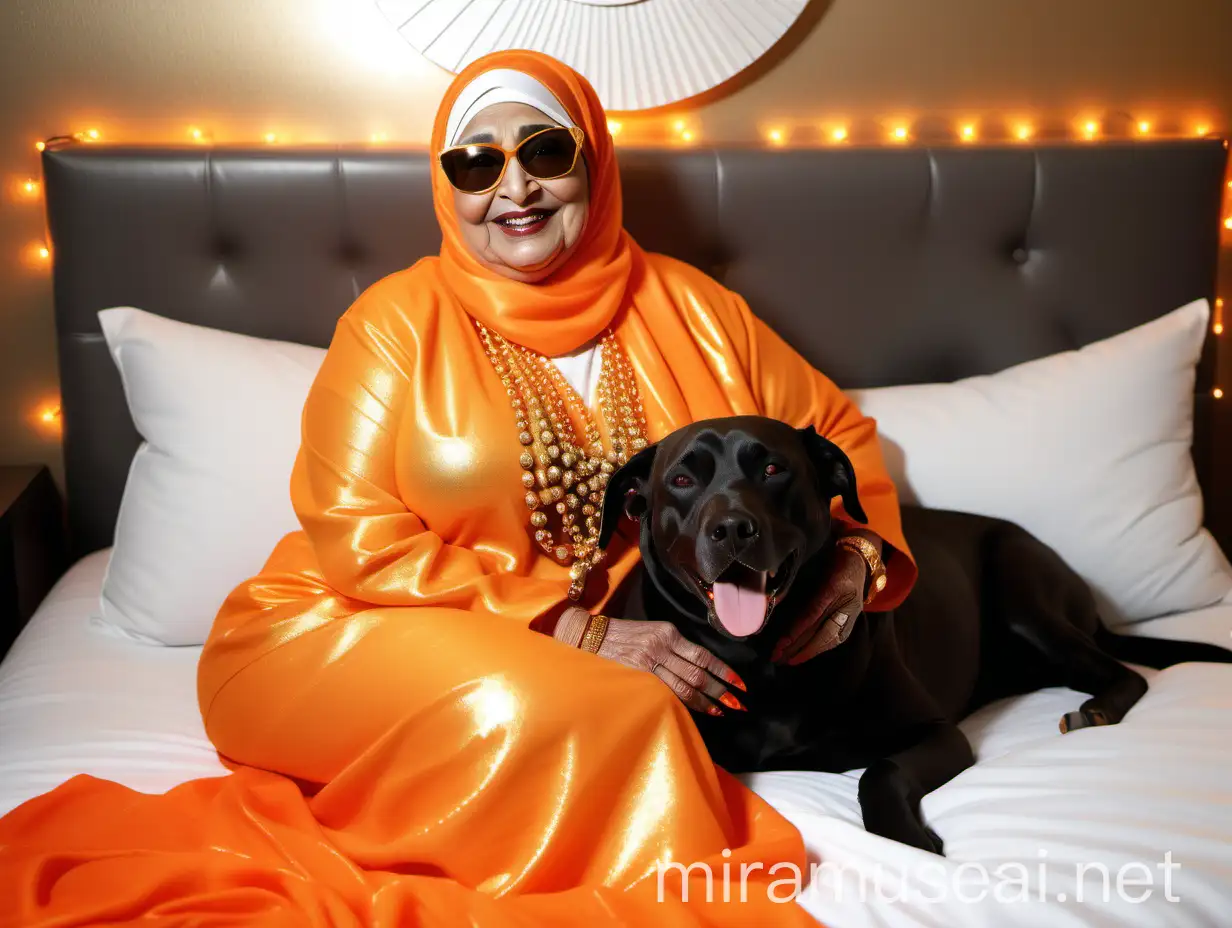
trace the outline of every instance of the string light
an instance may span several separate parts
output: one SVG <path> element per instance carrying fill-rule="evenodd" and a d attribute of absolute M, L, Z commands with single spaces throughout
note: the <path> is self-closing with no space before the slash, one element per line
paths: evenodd
<path fill-rule="evenodd" d="M 1224 302 L 1223 298 L 1216 298 L 1215 303 L 1215 309 L 1213 331 L 1215 335 L 1222 335 L 1224 327 L 1223 324 L 1223 310 Z"/>
<path fill-rule="evenodd" d="M 1089 119 L 1074 123 L 1074 136 L 1088 140 L 1094 140 L 1104 135 L 1104 128 L 1099 120 Z M 93 127 L 69 136 L 59 136 L 49 141 L 53 144 L 73 140 L 85 143 L 97 143 L 103 141 L 103 131 Z M 957 123 L 953 128 L 959 141 L 966 143 L 976 142 L 980 136 L 978 121 Z M 690 127 L 688 117 L 673 119 L 670 125 L 675 135 L 685 143 L 695 142 L 698 132 Z M 913 139 L 910 124 L 891 124 L 888 134 L 890 144 L 908 144 Z M 789 128 L 779 124 L 764 131 L 764 136 L 771 145 L 780 146 L 787 144 L 789 137 Z M 1156 124 L 1147 118 L 1130 122 L 1127 134 L 1145 137 L 1156 133 Z M 1011 136 L 1024 143 L 1036 136 L 1036 126 L 1024 120 L 1012 126 Z M 822 139 L 828 138 L 833 143 L 846 142 L 850 136 L 849 127 L 839 124 L 827 129 L 821 128 Z M 207 144 L 213 142 L 213 133 L 198 126 L 189 126 L 186 131 L 193 142 Z M 609 119 L 607 124 L 610 135 L 614 138 L 622 134 L 623 126 L 621 120 Z M 1213 130 L 1208 123 L 1193 125 L 1193 134 L 1198 137 L 1209 137 Z M 272 130 L 261 137 L 266 145 L 282 144 L 285 140 Z M 370 142 L 375 145 L 386 144 L 389 138 L 383 131 L 370 135 Z M 48 141 L 34 142 L 35 151 L 42 152 L 46 150 Z M 1232 189 L 1232 181 L 1227 185 Z"/>
<path fill-rule="evenodd" d="M 1232 217 L 1229 217 L 1224 220 L 1224 225 L 1225 229 L 1232 230 Z"/>
<path fill-rule="evenodd" d="M 30 179 L 22 183 L 19 188 L 21 195 L 28 199 L 34 200 L 39 196 L 41 189 L 41 184 L 36 180 Z"/>
<path fill-rule="evenodd" d="M 45 408 L 40 415 L 41 421 L 49 424 L 58 421 L 61 415 L 61 406 Z"/>
<path fill-rule="evenodd" d="M 1212 390 L 1212 394 L 1215 399 L 1220 399 L 1224 396 L 1224 392 L 1221 387 L 1216 387 Z"/>

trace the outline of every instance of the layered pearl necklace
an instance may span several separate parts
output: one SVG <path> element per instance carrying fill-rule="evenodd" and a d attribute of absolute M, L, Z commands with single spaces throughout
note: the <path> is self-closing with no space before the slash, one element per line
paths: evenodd
<path fill-rule="evenodd" d="M 520 458 L 525 499 L 536 541 L 544 552 L 563 565 L 570 565 L 569 599 L 581 599 L 589 572 L 605 559 L 598 546 L 604 490 L 612 474 L 634 454 L 647 446 L 643 411 L 631 366 L 609 328 L 600 342 L 601 361 L 598 394 L 603 419 L 609 427 L 611 449 L 604 451 L 600 429 L 577 393 L 549 358 L 514 344 L 476 321 L 484 349 L 505 387 L 515 414 L 518 438 L 524 449 Z M 578 440 L 569 411 L 574 410 L 586 428 L 585 444 Z M 549 525 L 553 508 L 557 516 L 555 535 Z"/>

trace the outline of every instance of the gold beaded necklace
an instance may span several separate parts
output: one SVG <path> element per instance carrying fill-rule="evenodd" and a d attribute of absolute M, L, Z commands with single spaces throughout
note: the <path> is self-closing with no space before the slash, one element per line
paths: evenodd
<path fill-rule="evenodd" d="M 583 401 L 549 358 L 514 344 L 476 321 L 484 349 L 505 387 L 515 414 L 519 440 L 524 449 L 520 458 L 525 499 L 536 541 L 544 552 L 563 565 L 570 565 L 569 599 L 580 600 L 590 570 L 604 561 L 604 552 L 598 548 L 603 493 L 611 475 L 634 454 L 647 446 L 643 411 L 630 364 L 609 328 L 600 342 L 601 364 L 598 389 L 601 413 L 609 430 L 610 450 L 604 451 L 601 432 Z M 585 427 L 585 444 L 578 440 L 569 411 L 575 411 Z M 555 511 L 559 528 L 555 536 L 550 528 L 549 508 Z"/>

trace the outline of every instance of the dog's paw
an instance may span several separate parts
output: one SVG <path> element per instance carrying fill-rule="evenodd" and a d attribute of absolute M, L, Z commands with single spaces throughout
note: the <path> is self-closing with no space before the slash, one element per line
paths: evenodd
<path fill-rule="evenodd" d="M 1059 727 L 1062 734 L 1082 728 L 1109 725 L 1110 721 L 1104 712 L 1098 709 L 1091 710 L 1080 710 L 1067 713 L 1061 719 Z"/>
<path fill-rule="evenodd" d="M 894 839 L 906 845 L 918 848 L 944 857 L 944 843 L 938 834 L 931 828 L 920 821 L 910 823 L 904 822 L 890 834 L 884 835 Z"/>

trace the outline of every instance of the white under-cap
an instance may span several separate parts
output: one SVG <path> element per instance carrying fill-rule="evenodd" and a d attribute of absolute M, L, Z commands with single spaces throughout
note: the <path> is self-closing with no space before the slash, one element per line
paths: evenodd
<path fill-rule="evenodd" d="M 497 69 L 482 73 L 462 90 L 452 107 L 446 124 L 445 143 L 446 147 L 456 145 L 461 132 L 479 111 L 489 106 L 511 102 L 524 103 L 539 110 L 562 126 L 573 127 L 573 122 L 565 109 L 551 92 L 537 79 L 522 72 L 510 69 Z"/>

